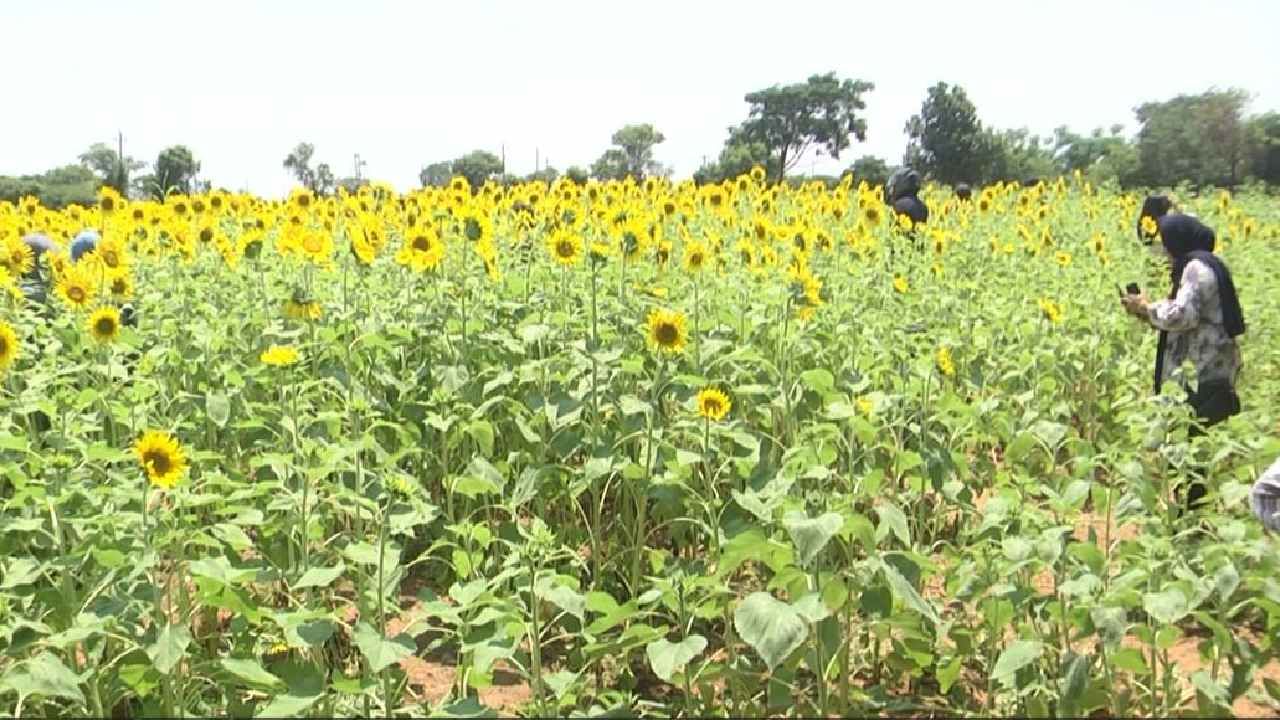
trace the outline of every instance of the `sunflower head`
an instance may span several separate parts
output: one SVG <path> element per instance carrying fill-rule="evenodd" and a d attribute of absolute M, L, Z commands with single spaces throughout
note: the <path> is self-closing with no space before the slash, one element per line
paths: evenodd
<path fill-rule="evenodd" d="M 98 289 L 90 273 L 84 269 L 84 266 L 77 265 L 69 267 L 62 273 L 57 286 L 58 295 L 73 309 L 83 310 L 87 309 L 97 295 Z"/>
<path fill-rule="evenodd" d="M 6 322 L 0 320 L 0 370 L 4 370 L 14 363 L 19 355 L 19 345 L 17 336 L 13 328 Z"/>
<path fill-rule="evenodd" d="M 576 234 L 563 230 L 553 234 L 548 241 L 548 250 L 553 260 L 558 264 L 567 268 L 576 265 L 580 260 L 582 253 L 582 241 Z"/>
<path fill-rule="evenodd" d="M 906 294 L 909 290 L 909 285 L 907 279 L 900 275 L 894 277 L 893 282 L 892 282 L 894 290 L 900 294 Z"/>
<path fill-rule="evenodd" d="M 699 415 L 709 420 L 718 422 L 724 418 L 731 408 L 731 402 L 725 393 L 715 388 L 705 388 L 698 393 L 696 400 Z"/>
<path fill-rule="evenodd" d="M 187 466 L 187 462 L 184 451 L 176 439 L 168 433 L 156 430 L 149 430 L 134 443 L 134 453 L 152 485 L 168 489 L 174 488 Z"/>
<path fill-rule="evenodd" d="M 683 313 L 666 309 L 655 309 L 649 315 L 647 321 L 647 337 L 652 348 L 660 352 L 670 354 L 676 354 L 682 351 L 686 342 L 686 320 Z"/>
<path fill-rule="evenodd" d="M 948 377 L 954 377 L 956 371 L 951 351 L 949 347 L 943 346 L 938 349 L 936 356 L 936 363 L 939 371 L 944 375 Z"/>
<path fill-rule="evenodd" d="M 261 354 L 260 361 L 264 364 L 276 367 L 285 367 L 293 365 L 297 363 L 299 359 L 299 354 L 295 348 L 291 346 L 283 346 L 273 345 Z"/>
<path fill-rule="evenodd" d="M 121 325 L 121 319 L 119 310 L 113 306 L 104 306 L 94 311 L 88 318 L 87 327 L 93 338 L 100 343 L 109 344 L 115 341 L 118 337 Z"/>

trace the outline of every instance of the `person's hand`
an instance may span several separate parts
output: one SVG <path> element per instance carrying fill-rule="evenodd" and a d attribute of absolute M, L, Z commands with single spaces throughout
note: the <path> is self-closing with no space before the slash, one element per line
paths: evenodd
<path fill-rule="evenodd" d="M 1148 315 L 1149 300 L 1145 292 L 1136 295 L 1132 294 L 1126 294 L 1121 299 L 1123 306 L 1128 313 L 1139 318 L 1146 318 Z"/>

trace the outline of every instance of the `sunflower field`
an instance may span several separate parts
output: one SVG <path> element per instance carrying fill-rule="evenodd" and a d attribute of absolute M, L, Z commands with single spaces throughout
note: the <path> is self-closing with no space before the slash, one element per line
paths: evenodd
<path fill-rule="evenodd" d="M 1169 274 L 1134 235 L 1140 198 L 1071 178 L 1027 188 L 998 184 L 964 201 L 928 185 L 929 224 L 908 228 L 867 184 L 769 186 L 747 174 L 718 186 L 662 181 L 429 187 L 403 195 L 378 184 L 323 199 L 298 189 L 285 201 L 222 192 L 133 202 L 105 190 L 96 206 L 52 211 L 31 200 L 0 206 L 0 712 L 6 716 L 768 716 L 899 715 L 1137 716 L 1271 714 L 1280 710 L 1280 549 L 1248 511 L 1249 484 L 1280 451 L 1280 207 L 1259 191 L 1189 195 L 1180 203 L 1215 229 L 1245 306 L 1243 413 L 1191 442 L 1182 391 L 1150 392 L 1156 334 L 1122 313 L 1115 289 L 1132 281 L 1162 298 Z M 1210 477 L 1210 504 L 1196 517 L 1181 516 L 1177 489 L 1195 469 Z M 97 249 L 72 263 L 69 242 L 86 226 L 102 232 Z M 37 264 L 49 281 L 46 300 L 28 302 L 20 282 Z M 21 238 L 42 232 L 55 247 L 36 258 Z"/>

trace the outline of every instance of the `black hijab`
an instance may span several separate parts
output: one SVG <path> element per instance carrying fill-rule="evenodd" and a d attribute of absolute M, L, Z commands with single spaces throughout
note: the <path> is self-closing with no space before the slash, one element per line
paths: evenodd
<path fill-rule="evenodd" d="M 1142 234 L 1142 218 L 1150 217 L 1157 222 L 1166 215 L 1173 206 L 1172 202 L 1166 195 L 1151 195 L 1146 198 L 1139 214 L 1136 225 L 1137 238 L 1147 243 L 1148 239 Z"/>
<path fill-rule="evenodd" d="M 1213 252 L 1216 242 L 1214 231 L 1195 218 L 1187 215 L 1179 214 L 1161 217 L 1158 226 L 1164 247 L 1172 257 L 1170 299 L 1176 297 L 1186 265 L 1195 259 L 1208 266 L 1215 276 L 1222 311 L 1224 327 L 1229 337 L 1234 338 L 1244 333 L 1246 328 L 1241 307 L 1231 274 L 1225 264 Z M 1164 358 L 1167 346 L 1167 332 L 1161 331 L 1159 336 L 1154 381 L 1156 394 L 1160 391 Z"/>

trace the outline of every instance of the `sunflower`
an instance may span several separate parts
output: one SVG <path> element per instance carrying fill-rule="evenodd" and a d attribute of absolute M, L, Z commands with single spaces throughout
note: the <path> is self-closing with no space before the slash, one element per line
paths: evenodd
<path fill-rule="evenodd" d="M 285 367 L 290 366 L 298 362 L 299 358 L 299 354 L 295 348 L 291 346 L 285 346 L 273 345 L 261 354 L 260 361 L 264 364 L 276 367 Z"/>
<path fill-rule="evenodd" d="M 0 370 L 6 369 L 15 362 L 20 353 L 20 348 L 17 336 L 13 328 L 7 323 L 0 319 Z"/>
<path fill-rule="evenodd" d="M 864 415 L 870 416 L 874 413 L 875 407 L 874 401 L 869 396 L 859 396 L 855 401 L 857 409 Z"/>
<path fill-rule="evenodd" d="M 1155 219 L 1150 216 L 1143 216 L 1140 223 L 1142 235 L 1146 238 L 1154 238 L 1158 232 L 1158 224 Z"/>
<path fill-rule="evenodd" d="M 580 261 L 582 253 L 582 240 L 576 234 L 562 230 L 551 235 L 547 242 L 547 246 L 552 259 L 560 265 L 566 268 L 572 267 Z"/>
<path fill-rule="evenodd" d="M 108 275 L 114 275 L 125 270 L 129 264 L 129 258 L 123 244 L 118 238 L 110 237 L 102 240 L 97 247 L 95 253 Z"/>
<path fill-rule="evenodd" d="M 692 273 L 697 273 L 701 271 L 705 264 L 707 259 L 707 248 L 705 244 L 700 241 L 692 241 L 685 246 L 684 259 L 685 269 Z"/>
<path fill-rule="evenodd" d="M 167 489 L 173 488 L 188 464 L 183 449 L 173 436 L 163 431 L 149 430 L 134 444 L 133 450 L 152 485 Z"/>
<path fill-rule="evenodd" d="M 686 342 L 686 318 L 682 312 L 664 309 L 654 309 L 647 318 L 647 333 L 649 344 L 656 350 L 674 355 L 682 351 Z"/>
<path fill-rule="evenodd" d="M 70 266 L 62 273 L 57 285 L 57 291 L 59 295 L 67 304 L 76 309 L 86 309 L 96 296 L 98 291 L 97 286 L 92 277 L 83 266 Z"/>
<path fill-rule="evenodd" d="M 882 216 L 882 212 L 878 205 L 870 204 L 863 209 L 863 217 L 869 225 L 876 226 L 881 222 Z"/>
<path fill-rule="evenodd" d="M 896 275 L 893 280 L 892 283 L 894 290 L 900 294 L 906 294 L 909 290 L 909 285 L 907 279 L 900 275 Z"/>
<path fill-rule="evenodd" d="M 134 288 L 133 280 L 130 275 L 126 273 L 121 273 L 110 280 L 109 290 L 112 298 L 118 300 L 127 300 L 133 298 Z"/>
<path fill-rule="evenodd" d="M 113 187 L 105 185 L 99 191 L 99 208 L 104 214 L 109 215 L 115 211 L 120 209 L 125 205 L 121 196 Z"/>
<path fill-rule="evenodd" d="M 1056 260 L 1060 267 L 1066 268 L 1071 265 L 1072 257 L 1070 253 L 1063 251 L 1059 251 L 1056 255 Z"/>
<path fill-rule="evenodd" d="M 1047 298 L 1041 298 L 1038 302 L 1039 309 L 1046 320 L 1055 325 L 1061 323 L 1063 317 L 1063 313 L 1060 305 Z"/>
<path fill-rule="evenodd" d="M 443 261 L 445 254 L 445 245 L 434 229 L 428 226 L 414 226 L 406 230 L 403 243 L 395 258 L 398 264 L 409 267 L 416 272 L 423 272 L 435 269 Z"/>
<path fill-rule="evenodd" d="M 121 325 L 120 311 L 112 306 L 104 306 L 94 311 L 88 318 L 87 327 L 94 339 L 103 344 L 111 344 L 118 336 Z"/>
<path fill-rule="evenodd" d="M 303 235 L 300 246 L 304 256 L 316 264 L 325 264 L 330 260 L 334 247 L 332 236 L 328 233 L 320 230 L 310 230 Z"/>
<path fill-rule="evenodd" d="M 725 393 L 715 388 L 704 388 L 697 394 L 697 403 L 698 413 L 706 419 L 717 422 L 723 419 L 731 409 L 731 402 Z"/>
<path fill-rule="evenodd" d="M 942 374 L 948 377 L 953 377 L 956 371 L 951 351 L 949 347 L 943 346 L 938 349 L 936 356 L 937 367 Z"/>
<path fill-rule="evenodd" d="M 283 312 L 286 318 L 297 320 L 319 320 L 323 313 L 321 305 L 317 302 L 308 300 L 300 301 L 290 299 L 285 302 Z"/>
<path fill-rule="evenodd" d="M 34 253 L 31 247 L 16 236 L 6 241 L 4 249 L 3 263 L 9 271 L 11 275 L 20 276 L 27 274 L 34 268 Z"/>

